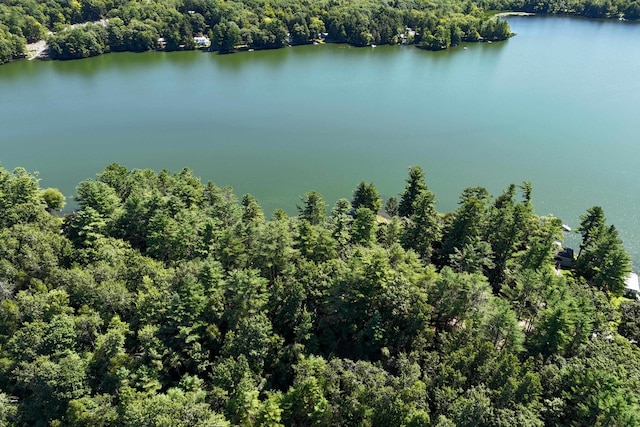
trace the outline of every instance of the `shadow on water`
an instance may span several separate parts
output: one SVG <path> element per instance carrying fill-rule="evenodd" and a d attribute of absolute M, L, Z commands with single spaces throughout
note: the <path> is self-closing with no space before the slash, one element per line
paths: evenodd
<path fill-rule="evenodd" d="M 257 67 L 265 71 L 277 71 L 285 67 L 292 60 L 306 65 L 308 58 L 313 62 L 318 60 L 319 55 L 327 55 L 342 60 L 359 62 L 366 58 L 375 59 L 394 56 L 401 52 L 417 54 L 434 64 L 445 65 L 451 60 L 469 54 L 480 55 L 484 57 L 496 55 L 504 49 L 507 42 L 481 43 L 468 43 L 445 50 L 436 52 L 419 49 L 413 46 L 383 45 L 375 48 L 369 47 L 354 47 L 347 44 L 330 43 L 318 45 L 304 45 L 271 50 L 242 51 L 229 54 L 220 54 L 216 52 L 202 52 L 201 55 L 210 55 L 212 62 L 223 71 L 231 71 L 238 72 Z M 324 68 L 321 64 L 317 64 L 320 68 Z"/>
<path fill-rule="evenodd" d="M 125 52 L 111 53 L 83 59 L 61 61 L 57 60 L 22 60 L 3 65 L 0 69 L 0 80 L 24 79 L 24 75 L 40 74 L 45 68 L 59 75 L 73 75 L 89 79 L 108 69 L 118 72 L 131 72 L 141 70 L 170 61 L 173 68 L 188 68 L 201 59 L 203 55 L 208 55 L 222 70 L 239 70 L 257 65 L 266 69 L 277 70 L 294 56 L 298 60 L 317 55 L 319 51 L 340 56 L 353 56 L 355 52 L 360 56 L 370 56 L 395 53 L 397 49 L 413 49 L 437 62 L 444 62 L 448 59 L 467 53 L 464 48 L 489 54 L 499 52 L 507 42 L 497 43 L 467 43 L 438 52 L 424 51 L 411 46 L 380 46 L 375 49 L 368 47 L 358 48 L 343 44 L 307 45 L 271 50 L 243 51 L 230 54 L 220 54 L 216 52 L 202 51 L 162 52 Z"/>
<path fill-rule="evenodd" d="M 27 76 L 33 75 L 41 71 L 40 66 L 43 61 L 30 61 L 25 59 L 6 64 L 0 65 L 0 83 L 12 80 L 23 80 Z"/>
<path fill-rule="evenodd" d="M 163 52 L 150 51 L 141 53 L 131 52 L 123 52 L 111 53 L 79 60 L 55 61 L 46 61 L 51 68 L 57 73 L 62 74 L 69 74 L 76 75 L 80 77 L 91 78 L 97 75 L 107 69 L 119 72 L 131 72 L 140 71 L 164 63 L 170 62 L 172 67 L 188 67 L 198 60 L 197 52 L 192 51 L 178 52 Z"/>
<path fill-rule="evenodd" d="M 248 67 L 252 67 L 258 65 L 263 68 L 276 70 L 282 67 L 290 55 L 291 48 L 282 48 L 280 49 L 275 49 L 251 51 L 243 51 L 225 54 L 214 52 L 202 52 L 203 55 L 209 55 L 212 61 L 214 61 L 215 65 L 226 71 L 231 70 L 238 71 Z"/>

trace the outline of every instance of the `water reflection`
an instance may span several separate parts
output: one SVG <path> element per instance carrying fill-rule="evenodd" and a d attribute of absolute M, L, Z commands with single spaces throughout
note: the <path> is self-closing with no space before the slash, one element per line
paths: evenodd
<path fill-rule="evenodd" d="M 247 50 L 228 54 L 222 54 L 215 52 L 205 53 L 210 56 L 213 63 L 222 70 L 229 71 L 239 71 L 250 67 L 259 66 L 257 67 L 273 70 L 278 70 L 285 64 L 290 55 L 290 50 L 294 48 L 289 47 L 275 50 L 263 50 L 251 51 Z"/>
<path fill-rule="evenodd" d="M 185 52 L 144 52 L 140 53 L 130 52 L 123 52 L 111 53 L 85 59 L 61 61 L 46 61 L 56 73 L 76 75 L 82 77 L 91 78 L 106 70 L 127 73 L 152 68 L 161 64 L 170 62 L 171 66 L 181 68 L 187 68 L 198 61 L 198 52 L 189 51 Z"/>
<path fill-rule="evenodd" d="M 6 64 L 0 66 L 0 82 L 6 82 L 10 80 L 18 79 L 22 79 L 39 71 L 39 64 L 40 61 L 19 60 L 21 61 L 18 61 Z"/>

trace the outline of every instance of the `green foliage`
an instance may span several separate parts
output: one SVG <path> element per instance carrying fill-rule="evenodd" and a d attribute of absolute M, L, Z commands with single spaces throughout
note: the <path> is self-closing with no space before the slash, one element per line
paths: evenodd
<path fill-rule="evenodd" d="M 120 199 L 113 188 L 106 184 L 100 181 L 90 180 L 82 181 L 76 190 L 78 194 L 76 199 L 82 208 L 92 207 L 96 212 L 102 216 L 108 216 L 112 214 L 118 206 L 120 202 Z"/>
<path fill-rule="evenodd" d="M 621 306 L 621 320 L 618 329 L 620 334 L 636 344 L 640 343 L 640 301 L 633 301 L 631 302 L 624 302 Z"/>
<path fill-rule="evenodd" d="M 547 393 L 554 393 L 557 397 L 557 403 L 548 410 L 547 423 L 559 424 L 603 426 L 608 425 L 636 425 L 640 420 L 640 407 L 637 393 L 635 392 L 639 379 L 638 362 L 640 354 L 637 347 L 633 346 L 626 340 L 611 337 L 607 339 L 595 338 L 581 347 L 575 357 L 561 364 L 551 365 L 545 374 Z"/>
<path fill-rule="evenodd" d="M 0 64 L 2 64 L 21 57 L 24 55 L 25 47 L 25 42 L 23 38 L 9 31 L 4 25 L 0 24 Z"/>
<path fill-rule="evenodd" d="M 302 207 L 298 206 L 299 215 L 301 219 L 307 221 L 313 225 L 320 225 L 325 218 L 326 214 L 326 204 L 320 194 L 314 191 L 312 191 L 305 194 L 301 199 L 303 203 Z"/>
<path fill-rule="evenodd" d="M 368 209 L 375 214 L 382 208 L 382 202 L 377 189 L 373 183 L 368 183 L 361 181 L 354 192 L 351 204 L 354 211 L 356 211 L 360 208 L 364 208 Z"/>
<path fill-rule="evenodd" d="M 113 397 L 105 394 L 92 397 L 85 395 L 79 399 L 71 400 L 69 403 L 65 419 L 69 426 L 79 427 L 89 425 L 99 427 L 103 427 L 111 425 L 117 420 L 118 415 L 116 409 L 112 403 Z"/>
<path fill-rule="evenodd" d="M 11 398 L 4 393 L 0 393 L 0 427 L 9 427 L 15 424 L 15 420 L 18 409 L 17 405 L 13 402 Z"/>
<path fill-rule="evenodd" d="M 0 226 L 5 229 L 18 224 L 32 224 L 40 229 L 49 231 L 54 230 L 59 227 L 59 223 L 53 220 L 43 207 L 39 185 L 39 181 L 36 175 L 30 174 L 23 168 L 16 168 L 12 173 L 0 167 L 0 209 L 3 213 L 0 217 Z"/>
<path fill-rule="evenodd" d="M 53 360 L 48 356 L 41 356 L 30 362 L 19 362 L 15 370 L 16 388 L 24 397 L 21 401 L 21 412 L 22 422 L 29 425 L 47 425 L 45 423 L 61 418 L 66 412 L 68 403 L 71 400 L 80 398 L 88 392 L 88 384 L 86 374 L 86 362 L 76 353 L 70 351 Z"/>
<path fill-rule="evenodd" d="M 240 29 L 235 22 L 231 21 L 232 22 L 222 22 L 214 26 L 212 30 L 213 34 L 212 45 L 215 49 L 223 53 L 232 51 L 235 47 L 241 43 L 241 36 Z"/>
<path fill-rule="evenodd" d="M 561 233 L 560 222 L 556 219 L 548 220 L 544 217 L 536 217 L 531 200 L 531 183 L 524 182 L 522 186 L 510 185 L 494 202 L 487 213 L 485 230 L 482 238 L 491 244 L 492 258 L 492 267 L 488 268 L 487 275 L 494 291 L 498 292 L 504 284 L 513 280 L 513 273 L 524 268 L 536 270 L 549 268 L 552 264 L 552 255 L 553 241 L 558 239 Z M 523 199 L 520 203 L 515 199 L 519 188 Z"/>
<path fill-rule="evenodd" d="M 47 206 L 47 208 L 50 212 L 55 211 L 59 211 L 63 209 L 66 203 L 66 199 L 64 195 L 57 189 L 53 188 L 47 188 L 42 193 L 42 199 Z"/>
<path fill-rule="evenodd" d="M 480 275 L 460 274 L 454 273 L 450 268 L 445 267 L 429 291 L 429 302 L 434 308 L 431 318 L 431 323 L 435 330 L 436 334 L 447 331 L 453 331 L 462 326 L 469 326 L 470 322 L 479 323 L 490 298 L 490 290 L 485 278 Z"/>
<path fill-rule="evenodd" d="M 468 188 L 464 190 L 460 198 L 459 207 L 453 214 L 453 218 L 449 220 L 445 228 L 445 234 L 446 238 L 439 252 L 445 258 L 464 252 L 476 252 L 484 248 L 476 248 L 477 244 L 483 242 L 481 239 L 487 226 L 490 196 L 486 189 L 479 187 L 475 188 Z"/>
<path fill-rule="evenodd" d="M 393 217 L 398 215 L 399 211 L 399 209 L 398 202 L 396 197 L 390 197 L 385 204 L 385 208 L 384 206 L 385 211 L 389 217 Z"/>
<path fill-rule="evenodd" d="M 576 265 L 576 273 L 585 279 L 592 285 L 603 291 L 607 291 L 619 296 L 623 293 L 626 278 L 631 271 L 631 263 L 630 258 L 623 246 L 616 229 L 613 225 L 606 227 L 604 213 L 600 207 L 596 206 L 587 211 L 586 215 L 581 216 L 581 223 L 579 231 L 582 235 L 582 241 Z"/>
<path fill-rule="evenodd" d="M 312 225 L 308 222 L 303 220 L 298 227 L 298 232 L 296 248 L 302 256 L 311 261 L 318 262 L 323 262 L 335 257 L 335 243 L 327 229 L 321 227 Z M 372 238 L 371 233 L 366 236 Z"/>
<path fill-rule="evenodd" d="M 511 186 L 494 201 L 482 187 L 464 190 L 458 210 L 441 215 L 418 167 L 412 169 L 400 202 L 405 210 L 386 222 L 375 215 L 382 203 L 374 185 L 361 182 L 352 200 L 339 199 L 327 218 L 322 196 L 314 191 L 304 194 L 297 218 L 278 210 L 269 221 L 252 195 L 237 199 L 230 189 L 202 183 L 187 168 L 176 173 L 133 170 L 114 164 L 78 186 L 78 210 L 62 219 L 52 214 L 65 200 L 56 189 L 40 190 L 37 177 L 19 168 L 12 172 L 0 168 L 0 383 L 0 426 L 26 425 L 261 426 L 357 425 L 362 426 L 449 426 L 634 425 L 640 422 L 637 303 L 609 299 L 620 283 L 609 279 L 627 268 L 615 227 L 605 225 L 604 214 L 594 207 L 583 220 L 582 264 L 576 272 L 556 273 L 552 256 L 560 225 L 558 218 L 537 216 L 532 208 L 531 185 Z M 265 5 L 264 10 L 275 24 L 257 23 L 264 31 L 292 22 L 316 31 L 320 23 Z M 221 4 L 191 0 L 183 5 L 199 15 L 188 24 L 206 26 L 221 18 Z M 376 31 L 361 27 L 364 39 L 389 36 L 402 21 L 390 8 L 380 7 L 374 19 L 390 18 L 394 28 Z M 103 14 L 103 4 L 84 2 L 62 21 Z M 256 18 L 227 3 L 238 24 L 250 25 Z M 124 27 L 147 15 L 140 4 L 127 20 L 109 22 Z M 323 16 L 322 24 L 335 29 L 337 17 Z M 616 268 L 599 263 L 618 259 Z"/>
<path fill-rule="evenodd" d="M 376 44 L 414 44 L 423 49 L 442 50 L 463 42 L 496 41 L 507 39 L 513 35 L 506 20 L 493 16 L 493 11 L 521 11 L 549 14 L 573 14 L 587 17 L 636 20 L 640 17 L 640 8 L 637 1 L 621 0 L 574 0 L 567 2 L 552 0 L 493 0 L 482 2 L 451 1 L 378 3 L 370 0 L 358 0 L 346 2 L 321 0 L 312 4 L 298 0 L 281 0 L 273 2 L 186 0 L 161 2 L 157 1 L 117 0 L 49 1 L 13 0 L 0 3 L 0 64 L 23 57 L 26 44 L 47 38 L 50 57 L 61 59 L 83 58 L 108 52 L 131 51 L 139 52 L 153 49 L 180 50 L 195 48 L 194 36 L 206 35 L 211 39 L 211 49 L 224 53 L 242 48 L 269 49 L 304 44 L 317 39 L 360 46 Z"/>
<path fill-rule="evenodd" d="M 408 217 L 412 216 L 414 212 L 414 204 L 421 193 L 428 190 L 425 180 L 425 175 L 421 167 L 416 166 L 409 169 L 409 175 L 406 181 L 407 183 L 406 187 L 401 196 L 400 202 L 398 206 L 398 216 Z"/>
<path fill-rule="evenodd" d="M 351 204 L 348 200 L 343 198 L 337 201 L 331 213 L 331 235 L 338 246 L 345 247 L 350 238 L 350 233 L 349 231 L 353 218 L 350 214 L 352 210 Z"/>
<path fill-rule="evenodd" d="M 194 425 L 216 427 L 223 427 L 231 425 L 222 416 L 211 410 L 205 400 L 207 394 L 202 390 L 185 390 L 175 387 L 169 389 L 166 393 L 151 395 L 147 395 L 143 393 L 137 393 L 132 396 L 128 396 L 123 405 L 122 414 L 122 420 L 125 425 L 132 425 L 150 427 L 168 426 L 173 427 L 185 427 Z"/>
<path fill-rule="evenodd" d="M 261 270 L 264 276 L 273 279 L 283 274 L 287 269 L 291 262 L 298 254 L 294 248 L 294 239 L 290 224 L 286 216 L 282 216 L 267 223 L 259 235 L 257 243 L 257 253 L 254 261 Z"/>
<path fill-rule="evenodd" d="M 352 225 L 352 242 L 359 245 L 366 246 L 371 246 L 375 241 L 377 226 L 377 220 L 375 212 L 365 207 L 359 207 L 355 213 L 355 219 Z"/>
<path fill-rule="evenodd" d="M 47 42 L 51 57 L 55 59 L 74 59 L 85 58 L 102 54 L 109 51 L 107 30 L 101 25 L 88 24 L 88 25 L 61 31 L 48 37 Z"/>
<path fill-rule="evenodd" d="M 441 223 L 439 214 L 435 211 L 435 194 L 428 190 L 423 190 L 417 196 L 412 206 L 413 213 L 409 219 L 402 240 L 405 246 L 414 250 L 429 264 L 434 251 L 435 244 L 439 242 L 441 237 Z"/>
<path fill-rule="evenodd" d="M 459 272 L 476 273 L 481 273 L 496 267 L 492 260 L 492 252 L 490 244 L 487 242 L 478 240 L 474 240 L 468 243 L 465 243 L 462 249 L 454 248 L 454 252 L 449 257 L 449 261 L 452 267 Z"/>

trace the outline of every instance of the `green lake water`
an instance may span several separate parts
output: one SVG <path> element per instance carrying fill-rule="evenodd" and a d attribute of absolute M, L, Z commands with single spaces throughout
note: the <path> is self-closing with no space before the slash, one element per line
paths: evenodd
<path fill-rule="evenodd" d="M 425 52 L 412 47 L 390 46 L 357 49 L 341 45 L 306 46 L 279 50 L 222 55 L 200 52 L 116 54 L 70 62 L 22 61 L 0 67 L 0 164 L 9 169 L 20 166 L 40 173 L 41 185 L 59 187 L 69 198 L 80 181 L 93 176 L 114 161 L 129 167 L 177 170 L 188 167 L 204 180 L 234 187 L 236 194 L 253 193 L 268 213 L 279 207 L 293 214 L 300 195 L 311 189 L 321 192 L 330 204 L 340 197 L 349 197 L 360 180 L 373 181 L 385 197 L 401 192 L 409 165 L 422 165 L 443 212 L 455 209 L 461 191 L 468 186 L 485 186 L 496 196 L 511 183 L 532 181 L 535 210 L 540 214 L 553 213 L 574 228 L 588 207 L 602 205 L 608 220 L 617 226 L 637 266 L 640 262 L 640 170 L 637 163 L 640 156 L 640 24 L 548 17 L 512 17 L 508 19 L 517 36 L 503 43 L 468 44 L 442 52 Z"/>

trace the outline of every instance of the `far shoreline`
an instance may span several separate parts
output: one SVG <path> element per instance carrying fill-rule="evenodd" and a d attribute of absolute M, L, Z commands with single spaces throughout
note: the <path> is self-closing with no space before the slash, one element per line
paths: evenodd
<path fill-rule="evenodd" d="M 492 16 L 497 17 L 518 16 L 535 16 L 535 13 L 527 12 L 511 11 L 507 11 L 509 12 L 499 12 Z"/>
<path fill-rule="evenodd" d="M 40 40 L 33 43 L 26 44 L 26 60 L 41 59 L 48 59 L 48 46 L 45 40 Z"/>

